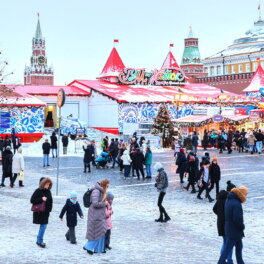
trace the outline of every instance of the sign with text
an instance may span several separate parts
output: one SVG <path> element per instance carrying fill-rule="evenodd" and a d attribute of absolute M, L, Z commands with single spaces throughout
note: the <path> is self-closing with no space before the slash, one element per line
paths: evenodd
<path fill-rule="evenodd" d="M 213 121 L 216 122 L 222 122 L 224 118 L 222 115 L 216 115 L 214 116 L 213 117 Z"/>
<path fill-rule="evenodd" d="M 128 85 L 160 85 L 164 86 L 166 85 L 170 86 L 177 85 L 185 85 L 185 76 L 181 69 L 179 68 L 173 68 L 158 70 L 156 69 L 151 72 L 147 72 L 143 69 L 125 68 L 119 75 L 119 81 L 121 84 Z"/>

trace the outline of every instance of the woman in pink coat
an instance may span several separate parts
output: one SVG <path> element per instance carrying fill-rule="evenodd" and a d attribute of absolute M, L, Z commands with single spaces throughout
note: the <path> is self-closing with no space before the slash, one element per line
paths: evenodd
<path fill-rule="evenodd" d="M 105 236 L 105 249 L 111 250 L 110 244 L 110 240 L 112 225 L 112 220 L 111 216 L 113 215 L 112 204 L 114 197 L 114 195 L 112 193 L 108 192 L 107 195 L 107 203 L 108 201 L 105 212 L 106 218 L 106 228 L 107 230 Z"/>

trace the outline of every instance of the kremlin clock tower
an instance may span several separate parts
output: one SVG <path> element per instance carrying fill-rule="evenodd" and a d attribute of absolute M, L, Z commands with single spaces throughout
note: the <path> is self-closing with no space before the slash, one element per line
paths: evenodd
<path fill-rule="evenodd" d="M 43 36 L 42 35 L 39 18 L 38 21 L 35 36 L 32 40 L 32 49 L 31 64 L 30 66 L 26 66 L 24 72 L 24 85 L 53 85 L 54 83 L 54 73 L 52 68 L 47 65 L 46 49 L 45 44 L 45 40 Z"/>

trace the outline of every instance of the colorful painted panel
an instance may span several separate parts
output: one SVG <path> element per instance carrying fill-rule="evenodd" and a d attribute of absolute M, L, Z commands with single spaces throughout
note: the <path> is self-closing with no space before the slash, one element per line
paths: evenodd
<path fill-rule="evenodd" d="M 0 133 L 6 129 L 9 129 L 10 127 L 10 113 L 7 111 L 0 111 Z"/>
<path fill-rule="evenodd" d="M 152 123 L 154 119 L 157 115 L 159 108 L 161 104 L 150 104 L 144 103 L 146 104 L 137 103 L 139 104 L 121 103 L 123 104 L 119 104 L 119 130 L 122 131 L 123 127 L 123 123 Z M 185 105 L 187 106 L 180 106 L 179 109 L 179 113 L 178 118 L 185 116 L 190 115 L 193 113 L 193 106 L 189 105 Z M 170 115 L 172 119 L 176 119 L 177 117 L 177 110 L 175 105 L 171 104 L 167 104 L 167 107 Z"/>
<path fill-rule="evenodd" d="M 13 108 L 7 112 L 9 110 L 2 110 L 4 113 L 4 111 L 8 113 L 10 117 L 10 123 L 9 127 L 7 126 L 0 131 L 2 133 L 10 133 L 12 128 L 14 128 L 17 134 L 18 133 L 43 133 L 44 127 L 44 108 L 42 107 L 37 108 L 33 107 L 16 107 L 14 108 Z"/>

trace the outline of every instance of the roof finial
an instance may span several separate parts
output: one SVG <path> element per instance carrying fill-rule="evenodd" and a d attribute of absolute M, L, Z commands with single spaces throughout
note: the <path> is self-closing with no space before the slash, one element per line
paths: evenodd
<path fill-rule="evenodd" d="M 118 39 L 114 39 L 113 43 L 114 45 L 113 46 L 115 47 L 115 43 L 119 43 L 119 40 Z"/>
<path fill-rule="evenodd" d="M 259 4 L 258 8 L 259 14 L 259 21 L 261 21 L 262 20 L 261 15 L 261 7 L 260 0 L 259 0 Z"/>
<path fill-rule="evenodd" d="M 193 38 L 194 36 L 192 29 L 192 26 L 189 26 L 189 33 L 188 38 Z"/>
<path fill-rule="evenodd" d="M 172 42 L 169 46 L 169 51 L 171 51 L 171 48 L 175 46 L 174 45 Z"/>

